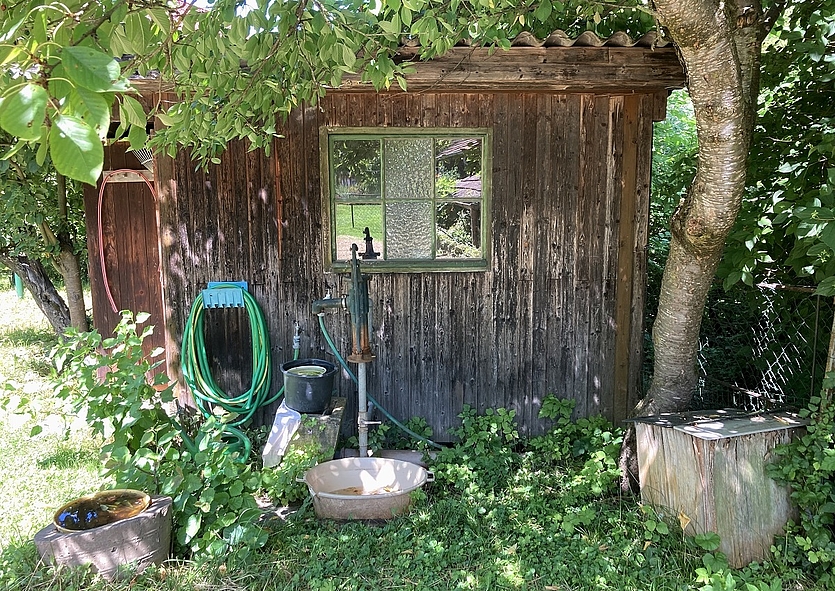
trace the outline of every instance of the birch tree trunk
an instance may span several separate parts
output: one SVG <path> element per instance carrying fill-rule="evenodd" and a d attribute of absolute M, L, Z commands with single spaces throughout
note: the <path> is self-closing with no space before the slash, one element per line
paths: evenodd
<path fill-rule="evenodd" d="M 655 353 L 654 373 L 648 393 L 633 411 L 633 417 L 679 411 L 689 407 L 697 386 L 697 359 L 700 326 L 706 298 L 722 254 L 725 242 L 740 208 L 746 181 L 747 161 L 753 129 L 759 80 L 760 50 L 767 26 L 758 0 L 654 0 L 658 18 L 676 44 L 687 75 L 689 92 L 693 102 L 699 148 L 697 170 L 693 184 L 672 218 L 670 251 L 663 277 L 657 315 L 652 334 Z M 636 489 L 638 472 L 634 433 L 632 427 L 626 436 L 621 457 L 624 488 Z"/>

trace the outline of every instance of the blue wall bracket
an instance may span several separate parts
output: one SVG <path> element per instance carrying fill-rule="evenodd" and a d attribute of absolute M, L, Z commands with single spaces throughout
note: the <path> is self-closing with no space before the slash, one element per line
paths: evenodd
<path fill-rule="evenodd" d="M 203 301 L 204 308 L 241 308 L 245 307 L 243 291 L 248 291 L 248 285 L 246 281 L 226 281 L 224 282 L 209 282 L 207 288 L 202 291 Z"/>

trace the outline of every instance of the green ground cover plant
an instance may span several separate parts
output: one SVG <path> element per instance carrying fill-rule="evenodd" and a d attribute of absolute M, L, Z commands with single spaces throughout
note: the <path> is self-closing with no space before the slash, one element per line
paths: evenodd
<path fill-rule="evenodd" d="M 88 364 L 70 371 L 76 377 L 60 391 L 93 426 L 82 439 L 63 438 L 48 444 L 49 427 L 34 437 L 41 460 L 29 463 L 39 470 L 15 475 L 38 489 L 49 480 L 45 468 L 55 470 L 59 481 L 70 482 L 74 474 L 88 477 L 81 491 L 66 486 L 40 509 L 21 504 L 29 528 L 9 537 L 9 522 L 1 522 L 0 588 L 11 590 L 103 590 L 312 589 L 507 589 L 545 591 L 606 590 L 726 590 L 759 591 L 831 589 L 825 572 L 816 572 L 815 583 L 806 575 L 810 556 L 776 551 L 773 561 L 739 570 L 730 569 L 714 534 L 684 537 L 674 513 L 646 506 L 619 493 L 617 462 L 622 432 L 600 417 L 571 421 L 573 403 L 548 396 L 539 412 L 553 427 L 543 436 L 525 440 L 517 434 L 513 410 L 493 409 L 481 414 L 465 406 L 455 433 L 458 442 L 428 459 L 436 480 L 415 493 L 410 513 L 384 523 L 318 521 L 307 496 L 290 491 L 289 473 L 311 458 L 304 457 L 266 478 L 255 457 L 245 458 L 227 452 L 216 419 L 200 428 L 159 411 L 169 394 L 165 387 L 153 387 L 144 379 L 151 362 L 133 358 L 145 332 L 129 314 L 113 339 L 84 334 L 57 348 L 65 369 L 86 358 Z M 111 584 L 84 570 L 54 569 L 39 563 L 30 536 L 51 518 L 51 510 L 75 495 L 106 485 L 133 486 L 175 497 L 175 556 L 167 563 Z M 103 389 L 91 360 L 102 350 L 111 350 L 109 380 L 118 381 L 122 396 L 112 397 L 113 382 Z M 281 517 L 254 509 L 255 497 L 265 501 L 270 494 L 280 503 L 295 494 L 296 504 Z M 20 424 L 2 431 L 0 446 L 15 438 L 26 443 L 34 421 L 18 419 Z M 43 370 L 46 343 L 39 343 L 31 360 Z M 95 472 L 99 445 L 105 452 L 104 473 Z M 119 422 L 119 430 L 96 422 L 106 415 Z M 15 484 L 6 479 L 3 491 Z"/>

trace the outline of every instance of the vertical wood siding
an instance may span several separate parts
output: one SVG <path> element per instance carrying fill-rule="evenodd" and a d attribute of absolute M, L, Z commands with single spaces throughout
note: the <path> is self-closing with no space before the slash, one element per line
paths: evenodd
<path fill-rule="evenodd" d="M 613 420 L 622 420 L 637 398 L 640 373 L 646 230 L 648 212 L 652 117 L 664 95 L 464 93 L 388 94 L 333 92 L 317 106 L 294 111 L 284 123 L 272 157 L 231 144 L 219 164 L 202 173 L 183 154 L 168 164 L 172 181 L 161 203 L 170 341 L 178 344 L 190 303 L 207 281 L 246 279 L 265 312 L 272 341 L 275 390 L 281 386 L 280 364 L 291 359 L 294 321 L 303 327 L 302 355 L 331 359 L 309 305 L 331 288 L 335 296 L 347 292 L 347 278 L 323 272 L 323 207 L 321 195 L 319 130 L 321 126 L 462 127 L 493 129 L 492 212 L 492 261 L 487 272 L 407 274 L 375 273 L 370 285 L 376 359 L 369 367 L 369 392 L 398 419 L 423 416 L 441 441 L 447 440 L 464 403 L 482 410 L 501 406 L 516 410 L 521 433 L 536 434 L 546 428 L 536 416 L 546 394 L 577 400 L 576 416 L 603 414 Z M 230 389 L 248 387 L 250 370 L 248 320 L 238 311 L 207 311 L 209 341 L 220 384 Z M 349 347 L 346 316 L 333 312 L 325 320 L 343 354 Z M 355 416 L 354 386 L 343 375 L 339 391 L 349 399 L 347 416 Z M 270 422 L 275 406 L 259 413 L 261 422 Z M 356 430 L 351 420 L 344 430 Z"/>
<path fill-rule="evenodd" d="M 160 261 L 156 203 L 145 182 L 110 182 L 105 185 L 101 213 L 102 229 L 100 242 L 98 228 L 98 206 L 101 183 L 96 187 L 85 186 L 84 193 L 94 326 L 105 337 L 110 336 L 120 319 L 120 314 L 112 309 L 105 290 L 99 252 L 103 247 L 108 284 L 117 309 L 150 313 L 149 323 L 157 327 L 156 332 L 143 343 L 146 352 L 165 345 L 164 321 L 160 275 Z M 131 153 L 126 152 L 126 144 L 118 142 L 106 147 L 104 170 L 146 170 Z"/>

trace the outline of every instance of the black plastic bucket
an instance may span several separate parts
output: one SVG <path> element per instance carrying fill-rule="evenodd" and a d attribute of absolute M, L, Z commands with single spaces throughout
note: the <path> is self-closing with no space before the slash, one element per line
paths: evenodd
<path fill-rule="evenodd" d="M 288 407 L 301 413 L 318 414 L 323 413 L 331 402 L 334 386 L 334 377 L 337 372 L 337 367 L 328 361 L 315 359 L 301 359 L 285 363 L 280 367 L 284 377 L 284 390 L 285 402 Z"/>

